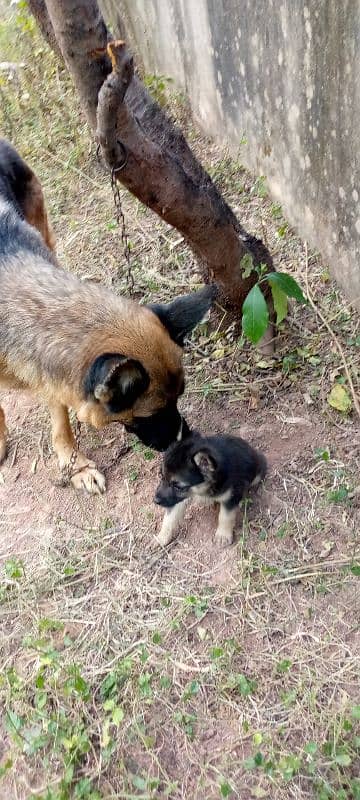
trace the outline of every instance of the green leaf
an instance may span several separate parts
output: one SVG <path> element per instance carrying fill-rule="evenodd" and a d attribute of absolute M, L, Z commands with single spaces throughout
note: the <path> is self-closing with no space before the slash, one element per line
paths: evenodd
<path fill-rule="evenodd" d="M 287 659 L 283 659 L 282 661 L 278 662 L 276 668 L 277 668 L 277 672 L 281 673 L 285 673 L 291 668 L 292 664 L 291 660 Z"/>
<path fill-rule="evenodd" d="M 23 726 L 24 723 L 21 717 L 18 716 L 15 712 L 8 708 L 6 715 L 7 728 L 10 733 L 14 730 L 17 732 L 19 732 Z"/>
<path fill-rule="evenodd" d="M 340 384 L 336 383 L 333 387 L 327 399 L 329 405 L 339 411 L 345 413 L 349 412 L 352 406 L 352 402 L 346 389 Z"/>
<path fill-rule="evenodd" d="M 43 691 L 36 693 L 35 698 L 35 704 L 37 708 L 37 709 L 41 710 L 42 709 L 46 706 L 47 700 L 47 693 Z"/>
<path fill-rule="evenodd" d="M 338 765 L 343 766 L 350 766 L 351 762 L 351 758 L 349 754 L 347 753 L 337 753 L 335 757 L 335 761 Z"/>
<path fill-rule="evenodd" d="M 237 688 L 240 694 L 245 697 L 253 693 L 256 689 L 256 681 L 247 679 L 245 675 L 239 673 L 236 677 L 237 684 Z"/>
<path fill-rule="evenodd" d="M 350 570 L 355 576 L 360 577 L 360 565 L 355 564 L 349 568 L 351 569 Z"/>
<path fill-rule="evenodd" d="M 314 450 L 316 456 L 323 461 L 328 462 L 330 459 L 330 453 L 329 448 L 317 447 L 319 448 L 315 448 L 315 452 Z"/>
<path fill-rule="evenodd" d="M 22 561 L 15 558 L 14 559 L 10 559 L 5 562 L 5 572 L 8 578 L 16 580 L 22 578 L 24 574 L 24 569 Z"/>
<path fill-rule="evenodd" d="M 307 754 L 312 755 L 314 755 L 317 751 L 318 748 L 316 742 L 312 741 L 305 745 L 304 750 Z"/>
<path fill-rule="evenodd" d="M 277 316 L 276 320 L 276 324 L 279 325 L 285 318 L 287 314 L 288 308 L 287 296 L 283 290 L 279 287 L 277 283 L 273 283 L 271 286 L 271 290 L 274 304 L 275 311 Z"/>
<path fill-rule="evenodd" d="M 222 782 L 220 786 L 220 796 L 223 798 L 229 798 L 232 793 L 232 789 L 228 782 Z"/>
<path fill-rule="evenodd" d="M 246 252 L 240 262 L 240 266 L 242 271 L 242 278 L 244 279 L 248 278 L 253 271 L 254 269 L 253 258 L 251 254 Z"/>
<path fill-rule="evenodd" d="M 103 707 L 105 711 L 112 711 L 115 707 L 116 703 L 114 699 L 109 699 L 104 702 Z"/>
<path fill-rule="evenodd" d="M 114 710 L 112 716 L 112 721 L 114 725 L 119 726 L 119 724 L 123 721 L 124 717 L 124 712 L 122 708 L 118 706 Z"/>
<path fill-rule="evenodd" d="M 351 716 L 357 720 L 360 720 L 360 705 L 356 705 L 352 707 L 351 712 Z"/>
<path fill-rule="evenodd" d="M 243 761 L 243 766 L 245 770 L 251 770 L 255 768 L 256 768 L 256 763 L 254 757 L 249 757 Z"/>
<path fill-rule="evenodd" d="M 279 289 L 283 291 L 288 297 L 292 297 L 300 303 L 307 303 L 301 288 L 294 278 L 286 273 L 273 272 L 266 275 L 266 279 L 271 286 L 277 285 Z"/>
<path fill-rule="evenodd" d="M 245 335 L 251 342 L 255 344 L 260 340 L 267 330 L 269 319 L 269 315 L 267 305 L 264 297 L 257 283 L 249 292 L 243 304 L 242 324 L 242 328 Z"/>
<path fill-rule="evenodd" d="M 210 656 L 212 660 L 215 660 L 220 658 L 223 657 L 224 653 L 224 652 L 223 648 L 214 646 L 216 647 L 211 648 L 210 652 Z"/>
<path fill-rule="evenodd" d="M 145 791 L 147 787 L 147 782 L 141 776 L 137 775 L 133 775 L 132 778 L 132 782 L 135 788 L 140 790 L 141 791 Z"/>

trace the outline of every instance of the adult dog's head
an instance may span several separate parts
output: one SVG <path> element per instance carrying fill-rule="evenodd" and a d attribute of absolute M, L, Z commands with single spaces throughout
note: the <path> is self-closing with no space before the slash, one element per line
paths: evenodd
<path fill-rule="evenodd" d="M 107 350 L 98 355 L 88 367 L 83 383 L 87 409 L 83 418 L 98 426 L 117 420 L 122 422 L 128 431 L 135 433 L 144 444 L 157 450 L 165 450 L 175 439 L 181 439 L 188 430 L 187 424 L 177 409 L 177 400 L 184 390 L 184 374 L 182 362 L 182 350 L 185 338 L 206 315 L 216 295 L 216 288 L 213 284 L 191 294 L 180 297 L 166 305 L 139 306 L 134 303 L 126 303 L 121 322 L 121 333 L 112 334 L 106 342 Z"/>

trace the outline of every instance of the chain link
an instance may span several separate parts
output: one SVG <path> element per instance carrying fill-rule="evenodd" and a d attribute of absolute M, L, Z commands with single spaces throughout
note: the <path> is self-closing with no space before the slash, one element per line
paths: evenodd
<path fill-rule="evenodd" d="M 126 225 L 125 218 L 122 207 L 120 191 L 117 179 L 116 180 L 117 173 L 124 169 L 127 164 L 128 158 L 128 154 L 124 144 L 118 140 L 118 145 L 121 146 L 123 153 L 123 162 L 119 165 L 111 169 L 111 185 L 115 209 L 115 216 L 118 227 L 121 227 L 121 238 L 123 246 L 124 257 L 127 265 L 126 278 L 129 294 L 131 296 L 134 290 L 134 281 L 130 259 L 130 246 L 126 229 Z M 100 142 L 97 146 L 96 153 L 97 159 L 100 160 L 101 145 Z M 118 274 L 119 279 L 121 276 L 120 269 L 119 267 Z"/>
<path fill-rule="evenodd" d="M 125 260 L 127 265 L 126 274 L 126 278 L 129 295 L 132 296 L 134 289 L 134 278 L 132 272 L 130 257 L 130 246 L 126 229 L 126 225 L 125 218 L 122 207 L 120 191 L 118 182 L 115 175 L 126 166 L 127 160 L 127 154 L 124 147 L 124 162 L 118 167 L 114 167 L 111 172 L 111 186 L 113 194 L 116 221 L 118 226 L 121 227 L 121 238 L 123 246 Z M 118 275 L 120 277 L 119 272 Z"/>
<path fill-rule="evenodd" d="M 72 475 L 74 474 L 73 469 L 76 463 L 77 455 L 79 451 L 81 435 L 81 426 L 80 421 L 76 419 L 75 425 L 74 438 L 74 446 L 70 458 L 69 462 L 64 465 L 61 469 L 61 476 L 60 480 L 55 484 L 62 488 L 67 487 L 70 483 Z"/>

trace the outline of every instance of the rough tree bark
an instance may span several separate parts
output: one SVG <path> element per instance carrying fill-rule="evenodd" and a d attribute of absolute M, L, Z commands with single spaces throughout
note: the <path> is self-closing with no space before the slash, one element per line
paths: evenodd
<path fill-rule="evenodd" d="M 126 165 L 115 175 L 138 199 L 151 208 L 168 223 L 180 231 L 202 265 L 205 279 L 212 279 L 218 283 L 223 301 L 230 307 L 239 310 L 248 292 L 257 280 L 256 272 L 243 279 L 241 262 L 246 253 L 251 255 L 255 266 L 262 263 L 273 269 L 270 253 L 262 242 L 245 231 L 201 165 L 194 156 L 184 137 L 164 112 L 150 97 L 143 84 L 134 74 L 132 58 L 123 43 L 111 62 L 111 51 L 107 47 L 110 36 L 95 0 L 29 0 L 29 6 L 50 45 L 55 40 L 73 80 L 89 123 L 101 144 L 103 156 L 112 169 L 123 163 L 126 151 Z"/>

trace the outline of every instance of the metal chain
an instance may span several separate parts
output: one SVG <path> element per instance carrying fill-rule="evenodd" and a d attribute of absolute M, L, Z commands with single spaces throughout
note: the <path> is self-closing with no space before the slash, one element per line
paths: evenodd
<path fill-rule="evenodd" d="M 72 452 L 70 458 L 69 462 L 64 465 L 61 469 L 61 476 L 60 480 L 55 484 L 62 488 L 66 487 L 70 484 L 72 475 L 74 474 L 73 469 L 76 463 L 77 455 L 79 451 L 81 435 L 81 424 L 77 418 L 75 423 L 74 438 L 74 444 Z"/>
<path fill-rule="evenodd" d="M 126 229 L 126 225 L 125 218 L 122 207 L 120 191 L 118 182 L 116 178 L 116 173 L 123 169 L 127 162 L 127 155 L 125 152 L 124 163 L 119 167 L 114 167 L 111 172 L 111 186 L 114 200 L 116 221 L 118 226 L 121 227 L 121 238 L 123 246 L 125 259 L 127 264 L 126 277 L 129 295 L 132 296 L 134 289 L 134 279 L 131 266 L 130 257 L 130 246 Z"/>
<path fill-rule="evenodd" d="M 124 162 L 118 167 L 114 167 L 111 171 L 111 186 L 113 194 L 115 209 L 116 221 L 118 226 L 121 227 L 121 238 L 124 250 L 124 254 L 127 266 L 126 278 L 130 297 L 134 292 L 134 280 L 131 267 L 130 256 L 130 247 L 126 228 L 125 217 L 122 208 L 120 192 L 118 182 L 115 174 L 125 167 L 127 162 L 127 153 L 123 144 L 122 146 L 124 151 Z M 67 487 L 70 483 L 80 446 L 81 432 L 81 423 L 76 418 L 74 434 L 74 445 L 69 462 L 61 468 L 61 480 L 55 484 L 58 486 L 63 487 Z M 97 157 L 99 154 L 100 146 L 97 147 Z M 129 449 L 125 448 L 124 452 Z"/>
<path fill-rule="evenodd" d="M 121 198 L 119 186 L 116 177 L 117 173 L 126 167 L 128 160 L 128 153 L 124 144 L 118 140 L 117 143 L 122 149 L 123 155 L 123 161 L 119 166 L 114 166 L 111 170 L 111 185 L 115 209 L 115 216 L 117 224 L 121 229 L 121 238 L 124 250 L 124 254 L 127 266 L 126 278 L 128 287 L 129 295 L 132 296 L 134 289 L 134 280 L 130 260 L 130 246 L 126 229 L 125 217 L 122 208 Z M 96 150 L 96 154 L 98 161 L 100 160 L 101 144 L 99 143 Z M 118 273 L 118 277 L 121 277 L 119 268 Z"/>

